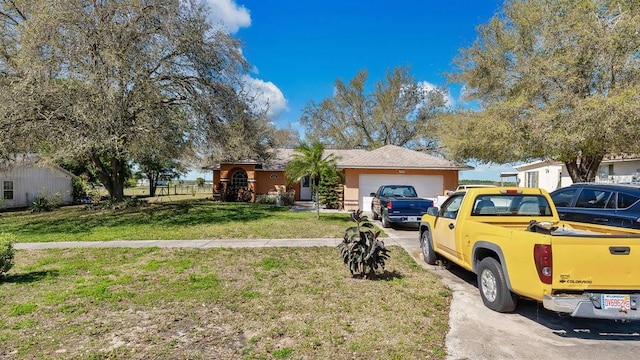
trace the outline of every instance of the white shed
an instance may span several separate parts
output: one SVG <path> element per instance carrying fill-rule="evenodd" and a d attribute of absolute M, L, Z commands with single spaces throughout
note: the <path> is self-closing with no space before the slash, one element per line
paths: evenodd
<path fill-rule="evenodd" d="M 29 155 L 27 156 L 22 156 L 18 159 L 10 163 L 4 163 L 0 164 L 0 195 L 4 200 L 0 202 L 0 207 L 6 208 L 27 207 L 31 204 L 36 197 L 59 195 L 62 204 L 71 204 L 73 199 L 72 183 L 74 175 L 58 166 L 39 164 L 37 156 Z"/>

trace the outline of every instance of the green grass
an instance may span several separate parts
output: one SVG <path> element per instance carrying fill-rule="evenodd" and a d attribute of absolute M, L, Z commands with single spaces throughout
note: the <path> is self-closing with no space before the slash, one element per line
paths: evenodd
<path fill-rule="evenodd" d="M 375 281 L 352 278 L 334 247 L 314 248 L 184 249 L 60 249 L 17 252 L 15 266 L 0 283 L 0 358 L 23 359 L 113 359 L 117 358 L 196 359 L 444 359 L 451 293 L 435 276 L 419 266 L 401 247 L 391 247 L 391 258 L 384 273 Z"/>
<path fill-rule="evenodd" d="M 189 199 L 180 201 L 166 202 L 151 202 L 143 207 L 120 210 L 89 210 L 84 206 L 65 207 L 44 213 L 32 213 L 28 211 L 8 212 L 0 213 L 0 233 L 5 232 L 13 234 L 18 242 L 87 241 L 132 240 L 230 239 L 237 238 L 341 238 L 350 222 L 348 213 L 321 213 L 319 220 L 314 212 L 295 212 L 286 207 L 275 207 L 256 204 L 215 202 L 204 199 Z"/>

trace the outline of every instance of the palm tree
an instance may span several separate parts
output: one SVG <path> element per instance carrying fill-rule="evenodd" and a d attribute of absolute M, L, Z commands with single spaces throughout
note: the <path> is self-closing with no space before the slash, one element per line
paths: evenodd
<path fill-rule="evenodd" d="M 287 165 L 285 171 L 288 182 L 292 183 L 301 181 L 303 177 L 308 176 L 311 181 L 311 188 L 315 190 L 315 198 L 317 217 L 319 218 L 320 211 L 318 188 L 315 184 L 318 179 L 322 176 L 337 176 L 337 158 L 332 154 L 324 155 L 324 145 L 318 142 L 309 145 L 303 142 L 294 148 L 293 159 Z"/>

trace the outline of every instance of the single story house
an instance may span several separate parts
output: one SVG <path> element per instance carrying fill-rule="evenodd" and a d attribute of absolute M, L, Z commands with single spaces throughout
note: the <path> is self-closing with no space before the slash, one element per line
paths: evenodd
<path fill-rule="evenodd" d="M 326 153 L 336 155 L 338 169 L 343 172 L 345 179 L 343 186 L 343 207 L 348 210 L 358 209 L 369 210 L 371 206 L 370 192 L 375 192 L 381 184 L 409 184 L 415 187 L 419 196 L 427 198 L 434 198 L 444 194 L 446 190 L 456 189 L 458 182 L 458 173 L 462 170 L 472 170 L 472 167 L 443 159 L 424 153 L 393 145 L 387 145 L 371 151 L 360 149 L 326 149 Z M 294 149 L 276 149 L 273 159 L 267 163 L 249 160 L 232 163 L 217 163 L 213 168 L 214 193 L 220 193 L 226 186 L 239 187 L 246 187 L 252 190 L 255 195 L 266 194 L 279 188 L 295 191 L 295 200 L 311 200 L 312 196 L 309 179 L 303 179 L 299 184 L 286 184 L 285 168 L 294 153 Z"/>
<path fill-rule="evenodd" d="M 556 161 L 547 160 L 534 162 L 514 167 L 518 172 L 518 185 L 524 187 L 537 187 L 542 188 L 550 192 L 563 187 L 570 186 L 573 182 L 564 164 Z M 640 182 L 640 158 L 636 155 L 609 155 L 604 158 L 600 165 L 599 170 L 596 176 L 595 182 L 606 183 L 621 183 Z"/>
<path fill-rule="evenodd" d="M 41 164 L 35 155 L 18 156 L 13 162 L 0 162 L 0 193 L 2 197 L 0 201 L 0 208 L 10 208 L 29 207 L 36 197 L 56 194 L 60 195 L 61 204 L 71 204 L 73 199 L 73 194 L 72 181 L 75 176 L 71 173 L 58 166 Z"/>

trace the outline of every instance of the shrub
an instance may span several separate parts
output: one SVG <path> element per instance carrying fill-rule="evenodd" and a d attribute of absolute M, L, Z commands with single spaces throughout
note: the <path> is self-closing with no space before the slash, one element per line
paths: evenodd
<path fill-rule="evenodd" d="M 1 277 L 12 268 L 13 264 L 14 251 L 13 244 L 13 236 L 7 233 L 0 233 L 0 277 Z"/>
<path fill-rule="evenodd" d="M 80 177 L 75 177 L 72 182 L 72 191 L 73 201 L 77 203 L 82 201 L 82 199 L 86 197 L 91 190 L 91 186 L 88 181 Z"/>
<path fill-rule="evenodd" d="M 265 195 L 258 195 L 256 198 L 256 203 L 260 204 L 273 205 L 273 206 L 277 205 L 277 195 L 263 194 Z M 293 193 L 288 192 L 280 194 L 280 206 L 293 206 L 295 202 L 295 197 Z"/>
<path fill-rule="evenodd" d="M 320 203 L 328 209 L 339 209 L 341 206 L 341 199 L 342 195 L 340 182 L 337 181 L 337 178 L 322 176 L 318 185 L 318 188 Z"/>
<path fill-rule="evenodd" d="M 53 193 L 43 190 L 39 196 L 35 197 L 30 207 L 32 212 L 37 212 L 50 211 L 56 208 L 60 207 L 62 200 L 62 194 L 59 192 Z"/>
<path fill-rule="evenodd" d="M 341 250 L 341 255 L 346 266 L 348 266 L 352 275 L 359 275 L 364 278 L 370 278 L 374 277 L 378 268 L 384 269 L 385 265 L 385 261 L 389 258 L 389 251 L 386 249 L 383 241 L 378 239 L 380 233 L 380 229 L 375 229 L 375 225 L 369 222 L 367 217 L 362 215 L 362 211 L 359 209 L 350 213 L 351 220 L 355 222 L 356 226 L 349 227 L 345 231 L 343 242 L 338 245 Z"/>
<path fill-rule="evenodd" d="M 51 211 L 53 208 L 52 204 L 49 202 L 48 198 L 47 198 L 43 196 L 39 196 L 34 199 L 30 207 L 31 211 L 34 212 L 46 212 Z"/>

